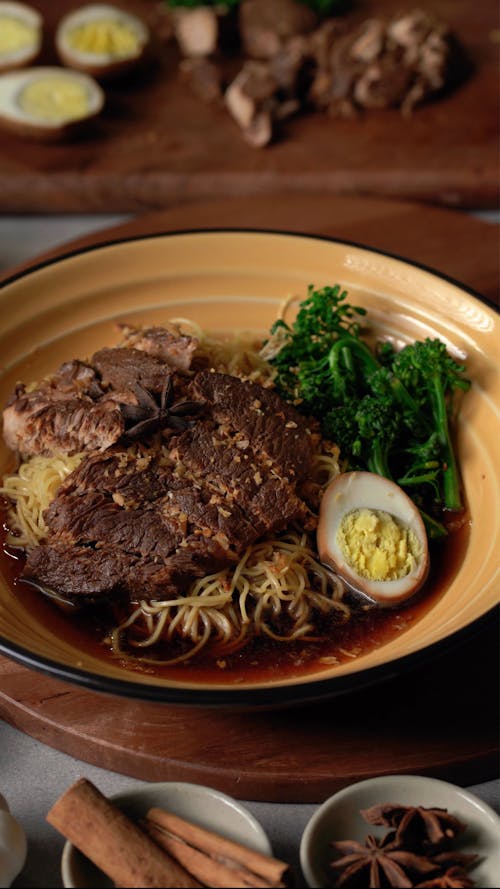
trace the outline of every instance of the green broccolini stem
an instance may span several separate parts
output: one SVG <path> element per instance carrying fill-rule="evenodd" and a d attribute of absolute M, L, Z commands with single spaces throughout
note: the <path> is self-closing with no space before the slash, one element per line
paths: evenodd
<path fill-rule="evenodd" d="M 456 512 L 462 508 L 458 471 L 450 434 L 446 401 L 440 373 L 433 372 L 431 378 L 430 395 L 436 420 L 436 425 L 439 441 L 442 446 L 444 458 L 443 477 L 443 496 L 445 507 Z"/>
<path fill-rule="evenodd" d="M 435 540 L 447 536 L 448 533 L 444 525 L 433 518 L 420 508 L 419 510 L 429 539 Z"/>
<path fill-rule="evenodd" d="M 393 480 L 387 461 L 387 449 L 383 446 L 378 438 L 372 441 L 371 445 L 370 454 L 368 460 L 368 468 L 374 473 L 385 477 L 390 480 Z"/>
<path fill-rule="evenodd" d="M 344 335 L 335 342 L 329 351 L 328 358 L 331 369 L 333 373 L 338 373 L 340 366 L 340 357 L 342 356 L 345 368 L 354 372 L 355 366 L 352 360 L 352 354 L 353 352 L 363 365 L 364 369 L 370 372 L 375 372 L 380 366 L 377 360 L 374 358 L 369 349 L 363 342 L 350 335 Z"/>

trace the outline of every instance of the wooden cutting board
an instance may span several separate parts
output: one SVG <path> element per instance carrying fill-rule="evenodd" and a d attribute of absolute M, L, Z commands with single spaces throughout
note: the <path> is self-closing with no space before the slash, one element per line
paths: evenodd
<path fill-rule="evenodd" d="M 206 105 L 195 97 L 179 75 L 177 51 L 172 41 L 162 40 L 159 31 L 160 0 L 121 0 L 124 6 L 143 15 L 155 33 L 154 61 L 144 75 L 107 89 L 107 106 L 101 120 L 80 140 L 71 144 L 43 145 L 0 133 L 0 212 L 134 212 L 166 207 L 183 200 L 236 195 L 316 192 L 322 194 L 363 194 L 412 199 L 458 207 L 498 207 L 499 84 L 498 71 L 499 36 L 496 0 L 472 4 L 467 0 L 432 0 L 428 8 L 454 28 L 475 67 L 473 76 L 450 96 L 421 107 L 407 121 L 395 110 L 369 112 L 354 120 L 333 120 L 322 114 L 310 114 L 288 121 L 279 142 L 263 150 L 249 148 L 223 108 Z M 46 35 L 43 63 L 54 63 L 53 32 L 61 15 L 79 5 L 79 0 L 31 0 L 45 17 Z M 352 16 L 388 16 L 401 9 L 400 0 L 354 0 Z"/>
<path fill-rule="evenodd" d="M 282 802 L 319 802 L 341 787 L 369 776 L 391 773 L 425 773 L 464 785 L 491 779 L 498 774 L 499 683 L 497 659 L 498 627 L 494 615 L 477 625 L 473 635 L 424 664 L 372 688 L 324 703 L 280 711 L 239 712 L 157 705 L 97 694 L 26 668 L 7 658 L 0 658 L 0 716 L 20 730 L 79 759 L 144 780 L 185 780 L 208 784 L 238 798 Z M 114 229 L 77 241 L 57 253 L 121 237 L 204 227 L 250 227 L 300 231 L 343 238 L 409 256 L 462 281 L 494 301 L 498 300 L 498 228 L 458 213 L 411 204 L 353 198 L 284 195 L 276 199 L 271 197 L 210 201 L 142 217 Z"/>

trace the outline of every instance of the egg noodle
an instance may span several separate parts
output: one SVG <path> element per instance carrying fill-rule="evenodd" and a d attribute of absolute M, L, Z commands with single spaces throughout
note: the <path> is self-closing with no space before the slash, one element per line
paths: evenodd
<path fill-rule="evenodd" d="M 142 662 L 169 665 L 188 660 L 208 644 L 211 656 L 220 659 L 243 647 L 255 636 L 262 636 L 284 643 L 296 640 L 311 641 L 318 637 L 318 622 L 321 616 L 334 614 L 342 621 L 348 619 L 350 612 L 343 596 L 343 583 L 318 561 L 313 532 L 290 526 L 284 532 L 257 541 L 248 547 L 236 564 L 194 581 L 184 594 L 155 601 L 140 600 L 130 604 L 128 614 L 109 633 L 105 641 L 117 657 L 130 657 L 132 651 Z M 63 480 L 77 467 L 85 454 L 32 457 L 22 463 L 17 472 L 5 476 L 0 492 L 10 500 L 8 544 L 23 547 L 38 545 L 49 533 L 43 515 Z M 200 340 L 197 354 L 207 354 L 215 369 L 271 386 L 273 370 L 260 353 L 255 335 L 239 335 L 229 342 L 206 335 L 194 322 L 179 318 L 172 321 Z M 337 448 L 326 441 L 314 461 L 311 481 L 322 490 L 339 471 Z M 161 660 L 161 654 L 175 642 L 175 655 Z"/>

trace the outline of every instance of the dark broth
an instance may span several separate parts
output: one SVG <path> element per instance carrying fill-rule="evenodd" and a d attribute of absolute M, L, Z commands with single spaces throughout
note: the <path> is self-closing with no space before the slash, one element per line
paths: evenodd
<path fill-rule="evenodd" d="M 430 610 L 444 593 L 460 568 L 469 539 L 469 521 L 465 515 L 454 526 L 447 538 L 431 547 L 431 572 L 423 590 L 407 604 L 393 609 L 367 608 L 354 601 L 352 618 L 344 624 L 333 618 L 324 621 L 318 628 L 319 641 L 280 643 L 264 637 L 255 638 L 241 651 L 228 655 L 213 648 L 205 648 L 191 661 L 169 666 L 140 662 L 135 656 L 119 658 L 118 662 L 129 670 L 164 678 L 204 683 L 220 683 L 235 684 L 246 681 L 261 681 L 290 678 L 314 672 L 322 668 L 331 669 L 332 664 L 345 662 L 382 646 L 410 628 Z M 96 616 L 81 610 L 64 610 L 19 577 L 25 560 L 3 545 L 0 554 L 0 571 L 9 583 L 12 593 L 42 624 L 50 626 L 54 634 L 63 636 L 75 648 L 104 661 L 118 660 L 104 641 L 113 621 L 102 614 Z M 172 652 L 162 652 L 162 658 L 172 657 Z"/>

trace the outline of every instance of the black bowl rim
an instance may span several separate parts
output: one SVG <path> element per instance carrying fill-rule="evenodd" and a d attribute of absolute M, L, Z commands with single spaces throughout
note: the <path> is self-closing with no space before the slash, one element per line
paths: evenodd
<path fill-rule="evenodd" d="M 165 685 L 151 685 L 104 676 L 75 667 L 67 666 L 32 652 L 0 636 L 0 652 L 27 667 L 57 679 L 81 686 L 89 690 L 147 702 L 204 707 L 281 707 L 316 702 L 364 689 L 397 676 L 404 670 L 414 667 L 461 643 L 481 629 L 498 609 L 495 605 L 467 625 L 429 645 L 376 666 L 336 677 L 330 675 L 318 679 L 261 686 L 209 688 L 211 686 L 188 687 Z M 499 312 L 493 302 L 455 279 L 426 265 L 397 254 L 367 246 L 354 241 L 319 235 L 275 229 L 235 227 L 213 227 L 149 233 L 141 235 L 110 238 L 93 245 L 71 248 L 55 257 L 33 263 L 2 280 L 0 289 L 45 268 L 76 256 L 127 243 L 184 235 L 237 233 L 241 234 L 278 235 L 290 238 L 316 240 L 355 248 L 396 260 L 428 273 L 457 287 L 471 297 Z"/>

